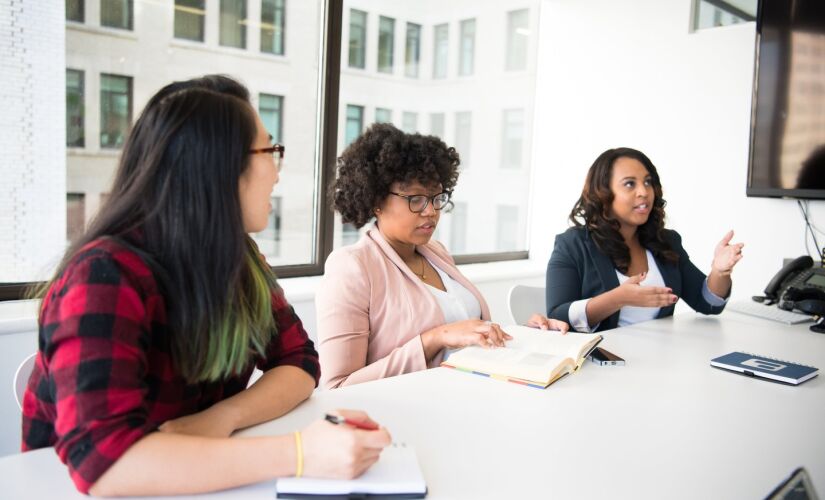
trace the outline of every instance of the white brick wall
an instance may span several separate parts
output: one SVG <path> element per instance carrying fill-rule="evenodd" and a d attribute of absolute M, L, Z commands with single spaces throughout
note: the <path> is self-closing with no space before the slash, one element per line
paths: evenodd
<path fill-rule="evenodd" d="M 65 124 L 65 7 L 63 0 L 0 0 L 0 282 L 28 281 L 46 278 L 65 247 L 66 179 Z"/>

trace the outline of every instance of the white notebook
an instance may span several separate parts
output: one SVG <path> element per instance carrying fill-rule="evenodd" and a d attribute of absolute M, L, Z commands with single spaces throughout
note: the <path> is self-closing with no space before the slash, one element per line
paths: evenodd
<path fill-rule="evenodd" d="M 299 478 L 284 478 L 276 480 L 276 498 L 308 498 L 328 496 L 346 496 L 353 494 L 376 498 L 424 498 L 428 491 L 413 448 L 403 443 L 394 443 L 382 451 L 378 462 L 359 477 L 351 480 L 340 480 L 303 477 Z"/>

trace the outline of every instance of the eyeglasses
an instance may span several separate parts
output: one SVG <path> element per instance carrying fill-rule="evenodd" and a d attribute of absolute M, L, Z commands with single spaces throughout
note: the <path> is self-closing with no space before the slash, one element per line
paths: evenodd
<path fill-rule="evenodd" d="M 250 154 L 259 154 L 264 153 L 272 155 L 276 162 L 279 171 L 280 171 L 285 152 L 285 146 L 280 144 L 275 144 L 269 147 L 256 149 L 252 149 L 247 152 Z"/>
<path fill-rule="evenodd" d="M 449 206 L 451 208 L 452 204 L 450 201 L 451 194 L 448 192 L 443 192 L 430 197 L 423 195 L 404 195 L 393 192 L 388 193 L 405 199 L 408 200 L 409 210 L 414 213 L 421 213 L 426 209 L 429 203 L 432 203 L 433 208 L 436 210 L 441 210 Z"/>

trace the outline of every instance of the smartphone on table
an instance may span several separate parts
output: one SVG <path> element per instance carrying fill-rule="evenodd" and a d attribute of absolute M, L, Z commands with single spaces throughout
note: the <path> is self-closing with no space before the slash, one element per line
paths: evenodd
<path fill-rule="evenodd" d="M 603 366 L 621 366 L 625 365 L 625 360 L 622 358 L 601 347 L 596 347 L 589 356 L 590 361 Z"/>

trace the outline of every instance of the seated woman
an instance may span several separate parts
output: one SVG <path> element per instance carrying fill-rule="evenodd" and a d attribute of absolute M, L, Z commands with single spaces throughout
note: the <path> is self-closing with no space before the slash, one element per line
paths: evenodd
<path fill-rule="evenodd" d="M 672 315 L 678 298 L 684 299 L 694 310 L 706 314 L 719 314 L 723 309 L 731 288 L 731 271 L 740 258 L 743 244 L 730 244 L 734 232 L 728 232 L 715 249 L 710 275 L 706 277 L 690 260 L 683 247 L 679 233 L 664 228 L 665 213 L 660 178 L 652 162 L 641 152 L 628 148 L 617 148 L 603 152 L 589 169 L 582 193 L 569 216 L 574 227 L 557 236 L 546 274 L 547 316 L 567 322 L 579 332 L 602 331 L 643 321 Z"/>
<path fill-rule="evenodd" d="M 406 134 L 389 124 L 376 124 L 351 144 L 338 160 L 338 177 L 331 190 L 334 206 L 344 222 L 363 228 L 374 216 L 377 221 L 356 244 L 334 251 L 326 261 L 324 278 L 316 297 L 320 360 L 323 367 L 322 385 L 330 389 L 438 366 L 446 350 L 471 345 L 490 347 L 502 346 L 510 337 L 491 321 L 488 306 L 479 292 L 459 271 L 447 250 L 439 243 L 431 240 L 443 209 L 449 206 L 451 194 L 458 177 L 459 155 L 436 137 Z M 549 327 L 566 328 L 562 323 L 553 321 Z"/>
<path fill-rule="evenodd" d="M 391 439 L 384 429 L 368 432 L 319 421 L 291 435 L 229 439 L 233 431 L 283 415 L 311 395 L 319 377 L 318 354 L 248 233 L 261 231 L 267 223 L 270 194 L 279 177 L 281 146 L 273 145 L 243 86 L 226 77 L 212 76 L 167 85 L 150 100 L 127 139 L 109 198 L 85 234 L 67 252 L 43 298 L 39 319 L 39 350 L 23 403 L 23 450 L 53 446 L 80 491 L 100 496 L 203 493 L 288 475 L 353 477 L 371 465 Z M 265 372 L 248 390 L 247 384 L 256 366 Z M 367 420 L 362 412 L 348 412 L 346 417 Z"/>

